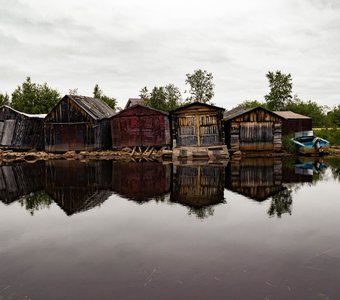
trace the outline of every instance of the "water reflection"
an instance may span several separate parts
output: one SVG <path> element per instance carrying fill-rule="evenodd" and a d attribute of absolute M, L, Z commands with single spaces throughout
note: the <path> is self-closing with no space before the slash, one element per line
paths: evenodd
<path fill-rule="evenodd" d="M 177 165 L 173 166 L 173 180 L 172 191 L 170 201 L 181 204 L 189 207 L 189 214 L 193 214 L 202 219 L 213 215 L 214 210 L 213 206 L 221 203 L 225 203 L 224 198 L 224 181 L 223 183 L 225 169 L 223 166 L 207 165 L 200 163 L 193 165 Z"/>
<path fill-rule="evenodd" d="M 141 203 L 154 199 L 161 200 L 165 194 L 170 191 L 171 173 L 171 165 L 165 165 L 160 163 L 150 162 L 143 162 L 139 163 L 131 162 L 112 162 L 112 190 L 116 193 L 125 198 Z"/>
<path fill-rule="evenodd" d="M 209 164 L 200 162 L 193 164 L 179 164 L 175 165 L 150 162 L 137 163 L 131 162 L 93 161 L 86 162 L 67 160 L 62 160 L 39 162 L 32 164 L 22 162 L 0 166 L 0 198 L 3 203 L 9 204 L 16 200 L 33 215 L 35 211 L 49 207 L 54 201 L 68 215 L 86 211 L 103 203 L 113 193 L 140 204 L 153 200 L 179 204 L 188 207 L 189 213 L 203 219 L 213 215 L 215 206 L 226 202 L 224 196 L 224 189 L 240 194 L 257 202 L 270 201 L 268 215 L 280 217 L 284 214 L 292 214 L 293 193 L 304 184 L 313 184 L 322 178 L 328 165 L 319 159 L 300 159 L 292 158 L 288 159 L 272 158 L 251 158 L 239 160 L 232 160 L 226 166 Z M 333 163 L 332 171 L 335 177 L 339 178 L 340 170 L 339 164 Z"/>

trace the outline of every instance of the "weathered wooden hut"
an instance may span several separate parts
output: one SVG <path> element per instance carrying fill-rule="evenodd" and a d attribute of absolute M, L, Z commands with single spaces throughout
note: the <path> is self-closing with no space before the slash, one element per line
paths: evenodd
<path fill-rule="evenodd" d="M 206 155 L 218 157 L 228 157 L 228 152 L 224 144 L 224 130 L 222 121 L 223 117 L 224 108 L 222 108 L 207 104 L 198 102 L 194 102 L 174 110 L 170 113 L 171 117 L 172 129 L 173 156 L 178 157 L 203 156 Z"/>
<path fill-rule="evenodd" d="M 232 151 L 236 151 L 240 150 L 244 151 L 263 150 L 281 150 L 282 146 L 282 124 L 283 118 L 275 113 L 264 108 L 260 107 L 247 109 L 237 108 L 226 112 L 224 117 L 225 139 L 227 147 Z"/>
<path fill-rule="evenodd" d="M 171 146 L 170 125 L 168 113 L 149 107 L 143 105 L 137 104 L 120 112 L 111 118 L 112 148 L 135 147 L 154 147 Z"/>
<path fill-rule="evenodd" d="M 143 162 L 139 163 L 131 162 L 112 162 L 112 190 L 123 197 L 141 203 L 160 197 L 170 191 L 171 175 L 171 166 L 156 162 Z"/>
<path fill-rule="evenodd" d="M 115 114 L 114 110 L 101 100 L 89 97 L 74 95 L 66 95 L 61 100 L 46 117 L 44 126 L 45 136 L 45 150 L 52 152 L 63 152 L 72 150 L 77 151 L 86 150 L 88 151 L 102 149 L 107 149 L 111 147 L 111 139 L 110 122 L 109 118 Z"/>
<path fill-rule="evenodd" d="M 273 112 L 275 113 L 283 118 L 282 123 L 282 135 L 294 134 L 295 132 L 306 131 L 311 131 L 312 129 L 312 118 L 299 114 L 295 113 L 291 111 L 277 111 Z"/>
<path fill-rule="evenodd" d="M 44 114 L 29 114 L 18 111 L 10 107 L 5 105 L 5 106 L 0 107 L 0 148 L 20 150 L 28 150 L 32 149 L 41 150 L 44 148 L 44 132 L 43 121 L 46 115 Z"/>

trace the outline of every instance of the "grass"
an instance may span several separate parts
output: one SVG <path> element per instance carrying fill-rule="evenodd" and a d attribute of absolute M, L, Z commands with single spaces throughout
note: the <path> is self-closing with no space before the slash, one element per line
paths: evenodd
<path fill-rule="evenodd" d="M 315 135 L 329 141 L 331 146 L 340 146 L 340 130 L 335 129 L 337 128 L 329 129 L 330 128 L 324 129 L 319 129 L 319 128 L 313 130 Z"/>

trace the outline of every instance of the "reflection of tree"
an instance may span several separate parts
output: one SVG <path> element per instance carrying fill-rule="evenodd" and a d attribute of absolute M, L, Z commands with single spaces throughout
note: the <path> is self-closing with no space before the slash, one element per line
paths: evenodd
<path fill-rule="evenodd" d="M 291 215 L 292 194 L 293 190 L 288 188 L 284 190 L 277 193 L 276 195 L 272 196 L 272 201 L 270 207 L 268 211 L 269 216 L 273 216 L 276 215 L 279 219 L 283 213 L 288 213 Z"/>
<path fill-rule="evenodd" d="M 333 157 L 331 158 L 327 158 L 327 162 L 330 166 L 334 179 L 336 179 L 340 181 L 340 158 L 338 157 Z"/>
<path fill-rule="evenodd" d="M 213 216 L 214 212 L 214 208 L 211 206 L 207 206 L 198 208 L 192 207 L 190 207 L 188 211 L 188 214 L 191 215 L 196 215 L 197 218 L 202 220 L 208 218 L 209 216 Z"/>
<path fill-rule="evenodd" d="M 34 212 L 43 209 L 48 208 L 52 204 L 53 200 L 45 191 L 37 191 L 39 192 L 32 193 L 21 198 L 19 201 L 20 205 L 25 207 L 25 209 L 29 211 L 32 216 L 34 215 Z"/>

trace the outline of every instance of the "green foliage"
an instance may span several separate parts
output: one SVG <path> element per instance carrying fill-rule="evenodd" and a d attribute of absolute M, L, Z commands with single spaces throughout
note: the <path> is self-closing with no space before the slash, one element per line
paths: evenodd
<path fill-rule="evenodd" d="M 187 79 L 186 77 L 185 83 L 190 85 L 190 92 L 191 96 L 187 99 L 190 102 L 194 102 L 196 101 L 205 103 L 210 102 L 214 95 L 214 90 L 213 77 L 212 73 L 208 73 L 205 69 L 204 71 L 200 69 L 199 70 L 195 70 L 193 74 L 186 74 Z"/>
<path fill-rule="evenodd" d="M 331 129 L 325 129 L 315 130 L 314 128 L 314 134 L 317 136 L 327 140 L 330 142 L 331 146 L 340 146 L 340 130 L 338 130 L 335 128 Z"/>
<path fill-rule="evenodd" d="M 25 209 L 29 211 L 32 216 L 33 216 L 35 212 L 42 209 L 49 208 L 52 203 L 53 203 L 53 199 L 44 191 L 37 191 L 39 192 L 32 193 L 24 197 L 19 200 L 20 204 L 25 207 Z"/>
<path fill-rule="evenodd" d="M 325 126 L 325 117 L 324 108 L 316 103 L 317 102 L 309 101 L 303 101 L 300 99 L 295 95 L 293 99 L 288 102 L 285 108 L 285 110 L 289 110 L 299 114 L 301 114 L 312 118 L 313 125 L 314 127 L 318 127 Z"/>
<path fill-rule="evenodd" d="M 335 127 L 340 127 L 340 103 L 339 105 L 334 107 L 327 115 L 327 119 L 328 119 L 330 124 Z"/>
<path fill-rule="evenodd" d="M 7 105 L 11 104 L 10 103 L 10 99 L 8 94 L 7 93 L 5 94 L 0 93 L 0 106 Z"/>
<path fill-rule="evenodd" d="M 269 216 L 273 216 L 275 215 L 279 218 L 281 218 L 282 214 L 287 213 L 289 213 L 290 216 L 292 212 L 291 207 L 293 200 L 292 194 L 292 190 L 288 188 L 284 190 L 279 192 L 272 197 L 272 201 L 270 207 L 268 211 Z"/>
<path fill-rule="evenodd" d="M 282 136 L 282 148 L 285 150 L 289 153 L 296 154 L 297 152 L 297 151 L 294 144 L 291 139 L 293 137 L 290 135 L 286 135 Z"/>
<path fill-rule="evenodd" d="M 154 87 L 150 93 L 146 87 L 142 88 L 139 95 L 144 101 L 146 105 L 162 111 L 170 111 L 179 107 L 180 103 L 181 94 L 179 90 L 174 84 L 169 84 L 164 87 Z"/>
<path fill-rule="evenodd" d="M 98 84 L 96 84 L 94 88 L 93 93 L 94 98 L 100 99 L 101 100 L 110 106 L 112 109 L 116 109 L 117 101 L 115 98 L 109 97 L 103 94 L 102 90 L 100 89 Z"/>
<path fill-rule="evenodd" d="M 327 157 L 329 158 L 326 158 L 327 165 L 328 163 L 332 171 L 333 177 L 339 181 L 340 181 L 340 158 L 338 157 Z"/>
<path fill-rule="evenodd" d="M 241 107 L 245 109 L 251 108 L 255 108 L 260 106 L 266 108 L 267 108 L 267 104 L 264 102 L 260 102 L 257 100 L 246 100 L 244 101 L 238 106 Z"/>
<path fill-rule="evenodd" d="M 45 83 L 41 85 L 41 84 L 32 83 L 30 77 L 27 77 L 25 82 L 22 83 L 22 85 L 17 87 L 12 94 L 12 100 L 11 105 L 13 108 L 22 112 L 36 114 L 48 113 L 57 103 L 61 99 L 58 91 L 51 88 Z"/>
<path fill-rule="evenodd" d="M 275 110 L 279 111 L 284 109 L 289 101 L 292 99 L 292 81 L 291 74 L 284 74 L 279 71 L 274 72 L 267 72 L 266 76 L 269 82 L 270 93 L 264 97 L 267 104 L 268 109 Z"/>

